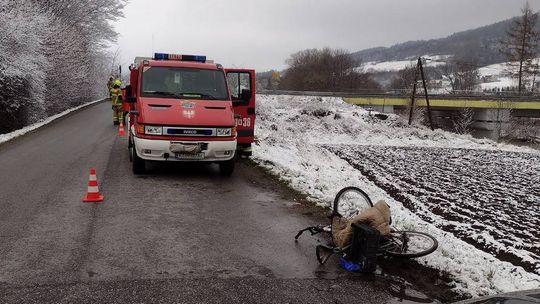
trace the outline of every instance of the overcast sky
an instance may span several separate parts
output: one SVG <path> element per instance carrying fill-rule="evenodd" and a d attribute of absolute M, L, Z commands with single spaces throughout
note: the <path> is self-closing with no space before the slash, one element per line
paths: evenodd
<path fill-rule="evenodd" d="M 290 54 L 306 48 L 320 48 L 326 46 L 354 51 L 377 46 L 390 46 L 404 41 L 445 37 L 455 32 L 490 24 L 519 14 L 526 0 L 311 0 L 130 0 L 125 12 L 125 18 L 115 24 L 120 35 L 116 49 L 120 49 L 123 65 L 129 65 L 135 56 L 149 56 L 155 52 L 168 52 L 205 55 L 227 67 L 254 68 L 259 71 L 284 68 L 286 60 Z M 540 0 L 530 0 L 531 7 L 536 11 L 540 10 Z"/>

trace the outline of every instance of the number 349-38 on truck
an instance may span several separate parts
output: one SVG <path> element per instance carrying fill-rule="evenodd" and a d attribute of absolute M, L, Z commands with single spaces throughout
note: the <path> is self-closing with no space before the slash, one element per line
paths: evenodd
<path fill-rule="evenodd" d="M 131 105 L 128 117 L 130 157 L 134 174 L 145 173 L 146 161 L 197 161 L 218 163 L 222 175 L 231 175 L 234 169 L 235 157 L 239 154 L 251 156 L 251 145 L 254 139 L 255 105 L 255 71 L 248 69 L 225 69 L 220 65 L 207 60 L 205 56 L 166 54 L 156 53 L 153 58 L 136 58 L 135 62 L 130 68 L 130 84 L 126 86 L 126 102 Z"/>

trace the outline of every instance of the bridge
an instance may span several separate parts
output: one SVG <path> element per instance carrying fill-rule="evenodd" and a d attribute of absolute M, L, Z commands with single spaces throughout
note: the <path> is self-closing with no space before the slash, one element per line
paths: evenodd
<path fill-rule="evenodd" d="M 484 137 L 496 138 L 501 128 L 508 124 L 512 117 L 525 118 L 540 122 L 540 96 L 494 95 L 483 94 L 467 95 L 429 95 L 430 106 L 434 122 L 437 126 L 446 127 L 451 127 L 453 119 L 462 109 L 471 109 L 473 113 L 471 128 L 475 130 L 476 135 Z M 392 94 L 378 93 L 372 94 L 364 92 L 327 92 L 305 91 L 264 90 L 257 93 L 272 95 L 293 95 L 335 97 L 342 97 L 345 102 L 363 107 L 370 110 L 386 113 L 394 113 L 400 111 L 404 111 L 410 107 L 411 97 L 404 94 Z M 421 93 L 415 100 L 415 107 L 428 107 L 425 98 Z"/>

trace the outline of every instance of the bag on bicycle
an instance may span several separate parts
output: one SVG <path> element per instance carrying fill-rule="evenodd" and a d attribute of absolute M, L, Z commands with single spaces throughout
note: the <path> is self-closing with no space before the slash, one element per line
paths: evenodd
<path fill-rule="evenodd" d="M 372 207 L 355 216 L 349 220 L 341 227 L 332 232 L 335 246 L 343 248 L 350 244 L 353 232 L 352 227 L 349 223 L 363 223 L 377 229 L 382 235 L 386 235 L 390 233 L 391 213 L 388 205 L 382 200 L 380 200 Z"/>
<path fill-rule="evenodd" d="M 377 254 L 379 249 L 380 233 L 376 228 L 360 223 L 352 223 L 353 235 L 350 249 L 347 255 L 348 259 L 359 264 L 360 268 L 358 271 L 366 273 L 371 273 L 376 270 L 377 260 Z"/>

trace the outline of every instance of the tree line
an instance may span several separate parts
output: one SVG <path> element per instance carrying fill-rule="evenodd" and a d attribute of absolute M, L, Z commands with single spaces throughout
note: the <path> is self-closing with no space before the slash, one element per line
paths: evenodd
<path fill-rule="evenodd" d="M 529 95 L 538 91 L 540 66 L 538 58 L 539 54 L 540 33 L 537 29 L 538 13 L 534 13 L 527 2 L 521 10 L 522 14 L 512 20 L 504 37 L 498 41 L 498 51 L 506 61 L 505 73 L 517 81 L 515 86 L 504 88 L 498 88 L 502 91 L 506 90 L 508 94 L 519 95 Z M 468 94 L 477 91 L 480 80 L 479 67 L 477 62 L 465 59 L 459 56 L 454 56 L 443 65 L 437 68 L 428 69 L 429 78 L 438 79 L 442 77 L 448 81 L 450 87 L 448 93 Z M 390 87 L 396 89 L 409 90 L 414 80 L 414 67 L 408 67 L 398 73 L 397 77 L 393 80 Z"/>
<path fill-rule="evenodd" d="M 363 71 L 358 57 L 344 50 L 324 48 L 322 49 L 306 49 L 291 55 L 287 62 L 288 68 L 281 72 L 279 82 L 269 76 L 274 75 L 277 71 L 271 71 L 267 74 L 259 73 L 262 78 L 261 87 L 272 89 L 312 91 L 332 91 L 385 92 L 389 90 L 406 94 L 411 90 L 414 80 L 416 66 L 412 65 L 396 73 L 382 73 L 376 74 Z M 540 37 L 537 24 L 538 14 L 531 10 L 530 6 L 527 2 L 522 9 L 522 15 L 512 20 L 504 38 L 498 41 L 499 54 L 508 62 L 505 73 L 518 81 L 515 87 L 501 88 L 512 94 L 530 94 L 536 91 L 540 86 L 538 54 Z M 481 79 L 478 71 L 479 63 L 456 55 L 447 59 L 444 65 L 425 68 L 427 78 L 431 80 L 443 79 L 447 81 L 449 87 L 447 93 L 454 94 L 467 94 L 477 91 Z"/>
<path fill-rule="evenodd" d="M 288 67 L 284 72 L 277 88 L 285 90 L 318 91 L 340 91 L 377 90 L 381 88 L 378 83 L 371 79 L 369 75 L 356 68 L 361 64 L 351 56 L 351 54 L 344 50 L 338 49 L 322 48 L 324 49 L 309 49 L 301 51 L 291 55 L 287 61 Z"/>
<path fill-rule="evenodd" d="M 110 55 L 106 49 L 110 43 L 116 41 L 117 35 L 110 22 L 122 17 L 122 12 L 128 0 L 59 0 L 51 1 L 29 0 L 0 0 L 0 134 L 8 132 L 38 121 L 49 116 L 91 100 L 106 96 L 106 80 L 110 72 Z"/>

